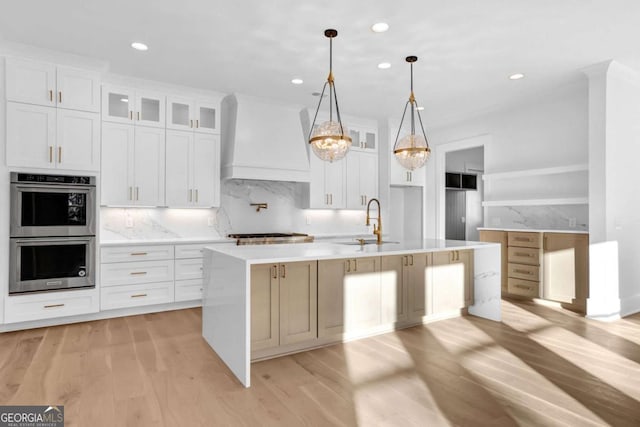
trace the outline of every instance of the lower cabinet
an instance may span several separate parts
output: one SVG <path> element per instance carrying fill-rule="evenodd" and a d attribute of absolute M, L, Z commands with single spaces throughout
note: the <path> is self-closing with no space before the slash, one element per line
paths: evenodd
<path fill-rule="evenodd" d="M 255 265 L 251 267 L 251 346 L 252 352 L 260 350 L 312 340 L 317 338 L 317 261 L 304 261 L 288 263 Z"/>
<path fill-rule="evenodd" d="M 428 301 L 427 284 L 426 278 L 428 261 L 428 253 L 390 256 L 382 257 L 381 287 L 382 291 L 382 323 L 386 323 L 410 320 L 419 320 L 427 314 Z"/>
<path fill-rule="evenodd" d="M 564 303 L 569 308 L 584 312 L 586 308 L 586 300 L 588 296 L 589 274 L 589 238 L 587 234 L 562 233 L 544 233 L 543 264 L 542 292 L 543 298 Z"/>
<path fill-rule="evenodd" d="M 53 318 L 86 314 L 99 312 L 99 297 L 97 289 L 84 289 L 82 290 L 75 290 L 19 295 L 5 297 L 5 323 L 13 323 Z"/>
<path fill-rule="evenodd" d="M 473 304 L 472 282 L 473 284 L 473 252 L 470 250 L 452 250 L 454 251 L 434 252 L 430 254 L 431 260 L 430 266 L 431 271 L 430 284 L 432 300 L 431 300 L 432 314 L 442 314 L 459 310 Z"/>
<path fill-rule="evenodd" d="M 345 333 L 359 331 L 376 326 L 381 323 L 381 281 L 380 277 L 381 257 L 368 257 L 364 258 L 329 260 L 318 260 L 318 338 L 338 337 Z"/>
<path fill-rule="evenodd" d="M 172 281 L 168 282 L 145 283 L 139 284 L 115 286 L 109 286 L 101 288 L 101 308 L 104 310 L 133 307 L 157 304 L 161 304 L 173 302 L 174 298 L 174 285 Z"/>

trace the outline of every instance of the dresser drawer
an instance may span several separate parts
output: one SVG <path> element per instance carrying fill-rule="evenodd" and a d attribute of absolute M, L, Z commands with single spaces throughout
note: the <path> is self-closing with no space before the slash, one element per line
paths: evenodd
<path fill-rule="evenodd" d="M 531 232 L 508 232 L 508 246 L 536 248 L 541 248 L 541 233 Z"/>
<path fill-rule="evenodd" d="M 531 248 L 509 247 L 508 250 L 508 262 L 513 263 L 525 264 L 532 265 L 540 265 L 540 250 L 536 248 Z"/>
<path fill-rule="evenodd" d="M 508 278 L 516 278 L 535 281 L 539 281 L 539 266 L 528 265 L 522 264 L 508 263 Z"/>
<path fill-rule="evenodd" d="M 110 287 L 101 289 L 101 309 L 105 310 L 132 307 L 166 303 L 170 303 L 174 301 L 174 286 L 173 282 L 162 282 L 158 283 L 151 283 Z"/>
<path fill-rule="evenodd" d="M 174 259 L 174 245 L 149 245 L 147 246 L 134 246 L 102 247 L 101 250 L 101 263 L 127 262 L 134 261 L 171 260 L 169 259 Z"/>
<path fill-rule="evenodd" d="M 194 279 L 192 280 L 183 280 L 175 282 L 175 302 L 181 301 L 201 300 L 203 295 L 203 279 Z"/>
<path fill-rule="evenodd" d="M 105 287 L 117 285 L 125 285 L 143 283 L 170 281 L 174 280 L 174 260 L 166 260 L 162 261 L 152 261 L 130 262 L 101 264 L 101 286 Z"/>
<path fill-rule="evenodd" d="M 533 281 L 514 278 L 509 277 L 508 280 L 508 293 L 510 294 L 528 297 L 535 298 L 539 297 L 539 282 Z"/>
<path fill-rule="evenodd" d="M 203 276 L 203 259 L 202 258 L 198 259 L 176 259 L 175 264 L 175 280 L 201 279 Z"/>
<path fill-rule="evenodd" d="M 70 316 L 99 312 L 99 297 L 97 289 L 88 289 L 86 290 L 79 290 L 43 293 L 28 295 L 9 296 L 5 298 L 5 323 L 12 323 Z"/>
<path fill-rule="evenodd" d="M 175 245 L 175 259 L 198 258 L 202 258 L 206 244 L 186 244 L 182 245 Z"/>

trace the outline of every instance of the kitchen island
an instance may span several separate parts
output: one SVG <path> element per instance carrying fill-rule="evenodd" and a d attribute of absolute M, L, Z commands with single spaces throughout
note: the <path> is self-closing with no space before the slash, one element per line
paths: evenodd
<path fill-rule="evenodd" d="M 362 245 L 352 242 L 288 244 L 284 245 L 206 247 L 204 260 L 203 337 L 245 387 L 250 387 L 250 361 L 372 335 L 466 313 L 500 322 L 500 245 L 492 243 L 426 239 L 421 241 Z"/>

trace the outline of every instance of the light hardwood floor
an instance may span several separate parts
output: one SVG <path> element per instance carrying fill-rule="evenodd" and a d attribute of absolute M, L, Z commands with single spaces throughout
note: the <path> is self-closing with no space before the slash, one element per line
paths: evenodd
<path fill-rule="evenodd" d="M 0 334 L 0 404 L 64 404 L 67 426 L 175 426 L 352 425 L 435 426 L 443 425 L 496 426 L 505 425 L 640 426 L 640 314 L 612 323 L 598 323 L 557 308 L 504 300 L 502 324 L 472 317 L 452 319 L 353 342 L 253 364 L 251 389 L 242 388 L 200 336 L 201 311 L 192 309 Z"/>

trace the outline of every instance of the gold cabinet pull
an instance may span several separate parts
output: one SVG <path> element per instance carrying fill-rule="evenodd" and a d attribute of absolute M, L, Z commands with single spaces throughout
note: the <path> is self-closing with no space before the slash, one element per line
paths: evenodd
<path fill-rule="evenodd" d="M 351 261 L 350 259 L 345 261 L 346 268 L 346 272 L 351 272 Z"/>
<path fill-rule="evenodd" d="M 518 269 L 514 269 L 514 272 L 517 273 L 531 275 L 533 275 L 533 272 L 526 270 Z"/>
<path fill-rule="evenodd" d="M 129 200 L 133 200 L 133 189 L 130 185 L 129 190 Z"/>
<path fill-rule="evenodd" d="M 193 120 L 190 120 L 190 127 L 193 128 L 194 126 Z"/>
<path fill-rule="evenodd" d="M 526 237 L 515 237 L 514 240 L 519 241 L 526 242 L 530 242 L 531 240 L 530 238 Z"/>
<path fill-rule="evenodd" d="M 52 163 L 53 161 L 53 147 L 51 146 L 49 146 L 49 163 Z"/>
<path fill-rule="evenodd" d="M 50 102 L 53 102 L 53 90 L 49 90 L 49 96 Z"/>
<path fill-rule="evenodd" d="M 137 113 L 137 119 L 139 122 L 141 118 L 141 114 L 139 110 Z"/>
<path fill-rule="evenodd" d="M 199 119 L 196 119 L 196 128 L 199 128 Z"/>
<path fill-rule="evenodd" d="M 62 103 L 62 91 L 59 91 L 58 94 L 58 103 Z"/>
<path fill-rule="evenodd" d="M 132 256 L 145 256 L 149 254 L 146 252 L 133 252 L 129 254 Z"/>
<path fill-rule="evenodd" d="M 58 163 L 61 163 L 62 161 L 62 147 L 58 147 Z"/>
<path fill-rule="evenodd" d="M 148 295 L 145 293 L 141 293 L 143 294 L 137 294 L 131 295 L 131 298 L 136 298 L 145 297 Z"/>
<path fill-rule="evenodd" d="M 135 198 L 137 202 L 139 199 L 139 187 L 136 186 L 135 189 Z"/>
<path fill-rule="evenodd" d="M 44 308 L 47 309 L 52 308 L 63 307 L 66 305 L 63 303 L 59 303 L 61 304 L 56 304 L 44 305 L 43 309 Z"/>
<path fill-rule="evenodd" d="M 273 265 L 272 268 L 272 277 L 273 279 L 277 279 L 278 275 L 277 273 L 278 271 L 278 267 L 277 265 Z"/>
<path fill-rule="evenodd" d="M 519 252 L 515 253 L 516 256 L 525 257 L 532 257 L 535 255 L 528 253 L 517 253 Z"/>
<path fill-rule="evenodd" d="M 353 260 L 354 264 L 354 272 L 357 272 L 357 260 L 355 259 Z"/>
<path fill-rule="evenodd" d="M 286 278 L 286 266 L 283 264 L 281 264 L 280 268 L 281 272 L 281 276 L 282 278 Z"/>
<path fill-rule="evenodd" d="M 332 193 L 329 194 L 330 200 L 330 205 L 334 204 L 332 202 Z"/>
<path fill-rule="evenodd" d="M 145 275 L 148 273 L 145 271 L 141 271 L 137 272 L 130 272 L 130 275 L 134 276 L 137 275 Z"/>
<path fill-rule="evenodd" d="M 195 192 L 195 201 L 197 204 L 199 200 L 198 193 L 198 189 L 196 189 Z"/>
<path fill-rule="evenodd" d="M 414 265 L 414 260 L 413 255 L 409 255 L 410 260 L 409 265 L 412 266 Z"/>
<path fill-rule="evenodd" d="M 192 191 L 194 190 L 190 189 L 189 190 L 189 202 L 192 202 Z"/>
<path fill-rule="evenodd" d="M 133 111 L 130 110 L 129 113 L 129 119 L 132 120 L 133 120 Z"/>
<path fill-rule="evenodd" d="M 403 256 L 403 264 L 404 266 L 408 266 L 408 258 L 407 256 Z"/>

